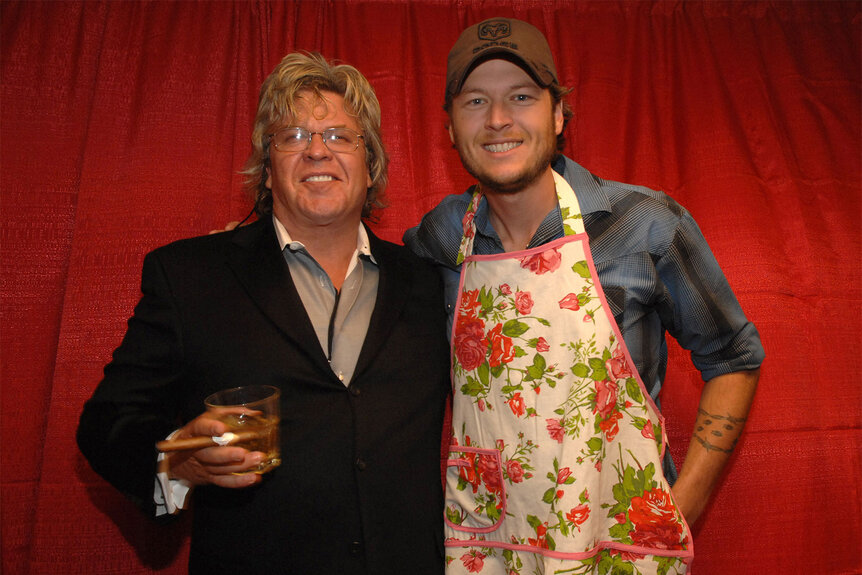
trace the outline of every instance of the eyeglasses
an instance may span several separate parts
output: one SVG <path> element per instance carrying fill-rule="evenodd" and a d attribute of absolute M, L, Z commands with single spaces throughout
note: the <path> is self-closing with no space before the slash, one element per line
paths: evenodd
<path fill-rule="evenodd" d="M 321 132 L 312 132 L 300 127 L 288 127 L 269 135 L 270 141 L 276 150 L 287 153 L 295 153 L 305 151 L 311 143 L 314 134 L 320 134 L 325 145 L 332 152 L 348 153 L 356 150 L 360 144 L 360 139 L 364 139 L 363 135 L 350 129 L 340 127 L 327 129 Z"/>

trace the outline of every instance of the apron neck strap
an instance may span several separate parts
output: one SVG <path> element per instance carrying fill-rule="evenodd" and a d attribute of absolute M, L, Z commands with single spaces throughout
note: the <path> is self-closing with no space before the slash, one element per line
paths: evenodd
<path fill-rule="evenodd" d="M 563 223 L 564 232 L 566 236 L 578 235 L 585 232 L 582 215 L 576 195 L 566 180 L 556 172 L 552 170 L 555 183 L 555 187 Z M 484 195 L 480 186 L 476 185 L 469 205 L 462 220 L 462 226 L 463 232 L 457 261 L 459 265 L 469 256 L 473 254 L 473 244 L 476 234 L 475 216 Z"/>
<path fill-rule="evenodd" d="M 562 218 L 565 235 L 569 236 L 583 234 L 585 230 L 578 200 L 574 191 L 567 181 L 557 172 L 552 170 L 555 183 L 555 187 Z"/>

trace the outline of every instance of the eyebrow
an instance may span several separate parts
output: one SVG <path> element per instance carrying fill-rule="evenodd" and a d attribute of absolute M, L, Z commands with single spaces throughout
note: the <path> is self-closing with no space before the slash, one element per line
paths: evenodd
<path fill-rule="evenodd" d="M 541 91 L 543 88 L 534 82 L 525 82 L 523 83 L 515 84 L 510 86 L 505 90 L 509 92 L 527 89 Z M 464 86 L 459 94 L 480 92 L 478 93 L 486 93 L 489 91 L 480 86 Z"/>
<path fill-rule="evenodd" d="M 533 89 L 542 90 L 543 88 L 536 83 L 531 81 L 532 82 L 527 82 L 520 84 L 515 85 L 510 87 L 511 90 L 524 89 Z"/>
<path fill-rule="evenodd" d="M 350 129 L 356 131 L 360 131 L 349 126 L 345 123 L 341 123 L 328 126 L 325 128 L 323 128 L 324 130 L 338 128 L 345 128 Z M 301 128 L 310 131 L 310 129 L 306 126 L 295 123 L 291 123 L 281 128 L 278 128 L 276 131 L 283 129 L 292 128 Z"/>

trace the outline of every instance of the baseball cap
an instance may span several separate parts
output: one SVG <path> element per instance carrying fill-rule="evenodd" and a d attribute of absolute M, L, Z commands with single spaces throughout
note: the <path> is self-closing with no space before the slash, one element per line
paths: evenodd
<path fill-rule="evenodd" d="M 449 53 L 447 68 L 447 94 L 454 95 L 459 92 L 467 76 L 476 62 L 494 55 L 514 58 L 517 63 L 521 64 L 540 86 L 545 87 L 557 81 L 557 75 L 553 58 L 547 40 L 537 28 L 523 21 L 509 18 L 498 17 L 485 20 L 464 30 Z"/>

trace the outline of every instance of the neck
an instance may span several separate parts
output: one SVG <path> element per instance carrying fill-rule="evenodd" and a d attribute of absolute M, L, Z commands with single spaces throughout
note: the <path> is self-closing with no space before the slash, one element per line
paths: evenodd
<path fill-rule="evenodd" d="M 332 225 L 309 228 L 293 226 L 285 228 L 290 236 L 291 240 L 301 242 L 309 253 L 328 275 L 336 290 L 340 290 L 357 247 L 358 220 Z"/>
<path fill-rule="evenodd" d="M 541 223 L 547 215 L 557 204 L 556 187 L 550 166 L 547 171 L 529 185 L 521 190 L 513 193 L 502 193 L 482 187 L 489 204 L 491 222 L 500 239 L 506 252 L 525 250 Z"/>

